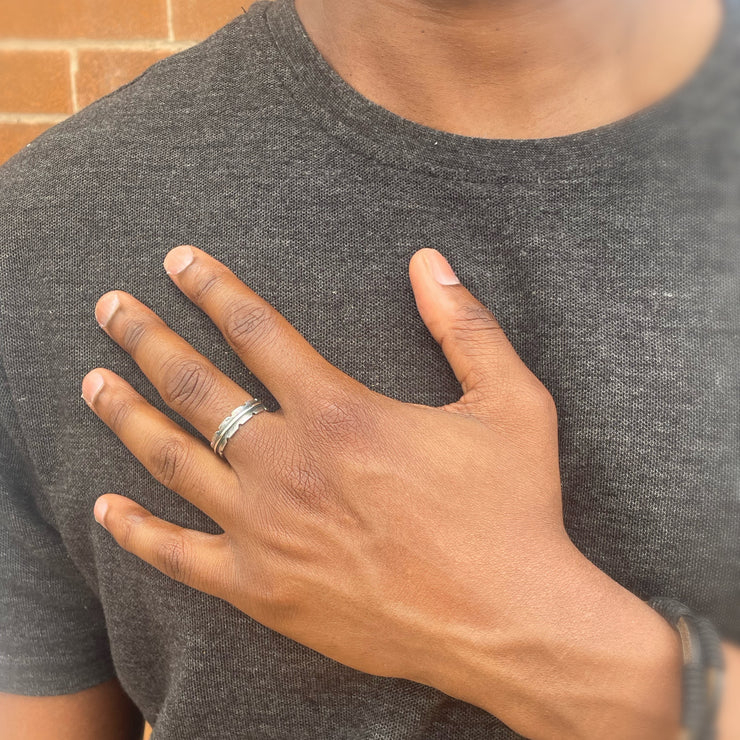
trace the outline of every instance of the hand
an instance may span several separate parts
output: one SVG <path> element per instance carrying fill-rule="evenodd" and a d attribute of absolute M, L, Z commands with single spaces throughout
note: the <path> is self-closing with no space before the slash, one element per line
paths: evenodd
<path fill-rule="evenodd" d="M 85 376 L 82 396 L 156 479 L 201 509 L 224 530 L 220 536 L 184 529 L 157 518 L 126 497 L 107 493 L 96 502 L 96 516 L 121 546 L 176 580 L 223 599 L 265 625 L 344 664 L 371 674 L 406 678 L 432 684 L 447 649 L 482 632 L 501 634 L 508 649 L 517 649 L 538 631 L 548 613 L 541 604 L 565 593 L 569 565 L 580 557 L 563 527 L 555 403 L 545 387 L 523 363 L 491 313 L 458 282 L 444 259 L 434 250 L 422 249 L 410 259 L 410 277 L 421 317 L 442 348 L 463 389 L 459 401 L 439 408 L 400 402 L 368 389 L 324 360 L 286 320 L 223 265 L 197 248 L 179 247 L 169 253 L 164 265 L 179 288 L 212 319 L 235 352 L 277 399 L 281 410 L 254 416 L 228 442 L 223 460 L 207 444 L 223 419 L 251 397 L 131 295 L 118 290 L 105 294 L 96 305 L 96 317 L 107 333 L 135 360 L 169 406 L 205 436 L 198 440 L 155 409 L 127 383 L 109 370 L 98 369 Z"/>

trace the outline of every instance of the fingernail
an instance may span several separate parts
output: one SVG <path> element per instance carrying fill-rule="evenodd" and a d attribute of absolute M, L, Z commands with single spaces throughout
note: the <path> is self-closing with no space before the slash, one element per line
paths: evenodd
<path fill-rule="evenodd" d="M 107 502 L 103 499 L 98 499 L 95 504 L 94 509 L 94 516 L 97 522 L 102 526 L 107 529 L 105 526 L 105 516 L 107 512 L 108 508 Z"/>
<path fill-rule="evenodd" d="M 434 279 L 440 284 L 447 285 L 459 284 L 459 280 L 445 258 L 435 249 L 428 248 L 425 252 L 425 259 Z"/>
<path fill-rule="evenodd" d="M 118 297 L 116 293 L 109 293 L 101 298 L 96 305 L 95 310 L 96 319 L 101 328 L 104 328 L 108 323 L 120 305 Z"/>
<path fill-rule="evenodd" d="M 164 260 L 163 264 L 168 275 L 175 275 L 183 271 L 187 266 L 191 264 L 194 258 L 194 254 L 190 246 L 185 245 L 176 247 L 167 254 Z"/>
<path fill-rule="evenodd" d="M 104 384 L 104 379 L 100 373 L 93 372 L 84 377 L 82 384 L 82 397 L 88 405 L 92 406 L 96 398 Z"/>

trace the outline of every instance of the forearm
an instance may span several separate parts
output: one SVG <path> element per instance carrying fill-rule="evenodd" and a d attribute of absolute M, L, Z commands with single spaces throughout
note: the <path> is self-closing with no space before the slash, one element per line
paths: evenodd
<path fill-rule="evenodd" d="M 679 636 L 663 617 L 584 558 L 576 555 L 573 562 L 556 563 L 546 592 L 538 595 L 537 603 L 532 603 L 532 624 L 517 626 L 515 633 L 497 629 L 497 625 L 455 633 L 433 665 L 427 681 L 439 689 L 493 713 L 519 733 L 533 739 L 554 737 L 647 740 L 674 740 L 680 735 L 682 651 Z M 740 649 L 725 643 L 727 663 L 724 697 L 719 720 L 718 740 L 733 740 L 740 737 Z"/>
<path fill-rule="evenodd" d="M 718 740 L 737 740 L 740 736 L 740 645 L 727 642 L 723 642 L 725 662 L 725 675 L 723 697 L 718 723 Z"/>

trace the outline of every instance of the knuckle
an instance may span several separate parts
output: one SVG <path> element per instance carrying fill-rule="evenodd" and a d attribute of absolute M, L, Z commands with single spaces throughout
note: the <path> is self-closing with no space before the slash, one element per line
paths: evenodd
<path fill-rule="evenodd" d="M 121 547 L 128 551 L 133 551 L 133 547 L 137 528 L 139 525 L 139 520 L 130 519 L 129 517 L 122 517 L 117 521 L 119 528 L 117 534 L 117 540 Z"/>
<path fill-rule="evenodd" d="M 316 398 L 307 421 L 307 431 L 310 437 L 321 444 L 328 444 L 335 448 L 352 447 L 356 448 L 363 447 L 372 434 L 376 424 L 373 414 L 366 401 L 358 393 L 335 391 L 329 396 Z"/>
<path fill-rule="evenodd" d="M 174 535 L 169 537 L 157 545 L 154 560 L 158 568 L 171 577 L 180 582 L 186 582 L 190 578 L 191 567 L 190 549 L 183 535 Z"/>
<path fill-rule="evenodd" d="M 540 420 L 544 417 L 549 418 L 557 416 L 557 412 L 555 402 L 553 397 L 545 386 L 539 381 L 527 382 L 519 386 L 515 395 L 517 405 L 526 411 L 527 415 Z"/>
<path fill-rule="evenodd" d="M 287 623 L 290 615 L 295 613 L 298 603 L 297 595 L 285 577 L 265 573 L 262 577 L 255 577 L 252 582 L 251 597 L 254 605 L 262 617 L 272 625 L 283 624 Z"/>
<path fill-rule="evenodd" d="M 191 450 L 189 445 L 176 438 L 170 438 L 155 446 L 151 462 L 151 470 L 153 475 L 168 488 L 172 487 L 182 475 L 191 457 Z"/>
<path fill-rule="evenodd" d="M 162 368 L 163 372 L 162 394 L 168 405 L 186 410 L 192 410 L 201 406 L 205 400 L 210 394 L 215 384 L 215 379 L 211 372 L 205 368 L 201 361 L 187 357 L 175 355 L 166 360 Z"/>
<path fill-rule="evenodd" d="M 234 347 L 244 347 L 254 343 L 275 330 L 277 323 L 274 311 L 268 306 L 248 300 L 238 300 L 229 306 L 223 321 L 224 335 L 228 342 Z"/>
<path fill-rule="evenodd" d="M 479 303 L 466 303 L 459 307 L 452 319 L 452 330 L 459 334 L 471 335 L 472 338 L 494 331 L 503 331 L 495 317 L 486 307 Z"/>
<path fill-rule="evenodd" d="M 137 350 L 147 330 L 149 322 L 140 320 L 131 319 L 125 325 L 121 340 L 123 347 L 128 353 L 133 355 Z"/>
<path fill-rule="evenodd" d="M 326 477 L 317 464 L 305 454 L 297 455 L 283 462 L 277 470 L 276 477 L 280 490 L 291 499 L 311 507 L 315 507 L 326 499 L 328 486 Z"/>
<path fill-rule="evenodd" d="M 542 385 L 542 391 L 537 394 L 535 405 L 538 410 L 544 415 L 557 418 L 557 410 L 555 400 L 548 390 Z"/>
<path fill-rule="evenodd" d="M 113 431 L 120 436 L 120 434 L 134 409 L 134 403 L 131 399 L 127 398 L 116 397 L 111 403 L 108 413 L 108 422 Z"/>
<path fill-rule="evenodd" d="M 197 284 L 193 286 L 192 293 L 192 301 L 198 304 L 208 299 L 211 294 L 218 293 L 224 284 L 224 275 L 216 270 L 211 270 Z"/>

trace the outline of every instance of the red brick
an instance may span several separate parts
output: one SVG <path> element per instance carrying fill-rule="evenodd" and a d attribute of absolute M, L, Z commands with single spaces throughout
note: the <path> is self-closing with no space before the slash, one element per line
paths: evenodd
<path fill-rule="evenodd" d="M 0 50 L 0 111 L 31 113 L 72 113 L 70 74 L 70 60 L 68 51 L 18 51 Z"/>
<path fill-rule="evenodd" d="M 0 123 L 0 164 L 5 162 L 27 144 L 53 125 L 51 124 Z"/>
<path fill-rule="evenodd" d="M 243 13 L 242 6 L 246 11 L 254 0 L 211 0 L 207 2 L 200 0 L 171 0 L 174 35 L 176 40 L 201 40 L 225 25 L 239 14 Z"/>
<path fill-rule="evenodd" d="M 166 6 L 165 0 L 0 0 L 0 36 L 8 38 L 61 39 L 87 38 L 92 39 L 122 39 L 167 38 L 168 34 Z"/>
<path fill-rule="evenodd" d="M 172 54 L 169 50 L 151 51 L 87 50 L 79 50 L 78 55 L 78 70 L 76 76 L 77 100 L 78 108 L 82 108 L 131 80 L 157 61 Z"/>

